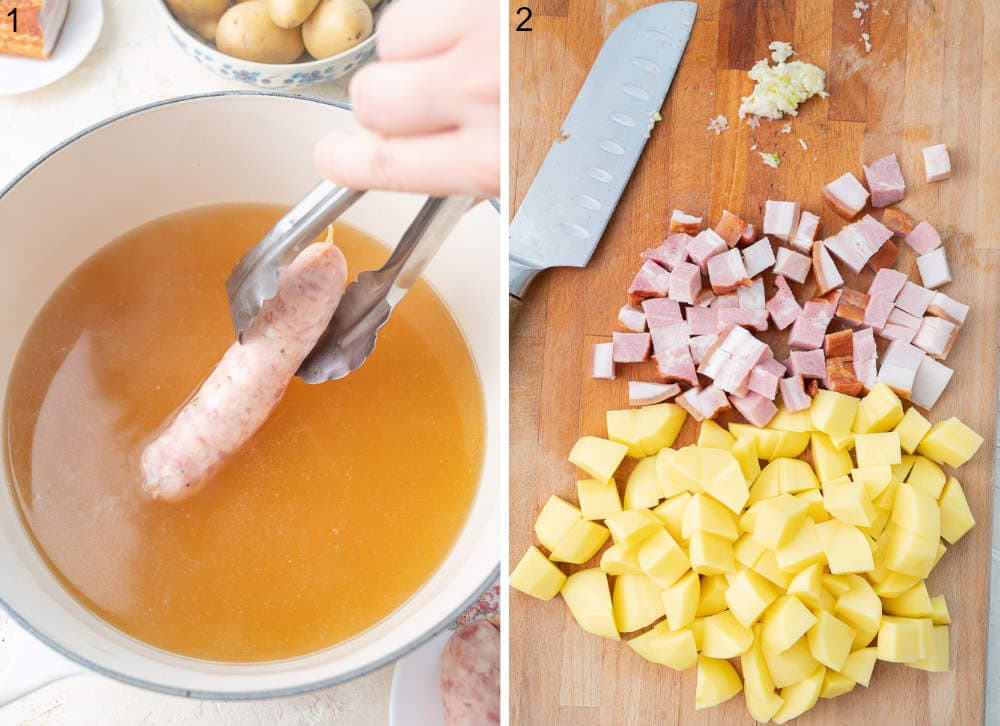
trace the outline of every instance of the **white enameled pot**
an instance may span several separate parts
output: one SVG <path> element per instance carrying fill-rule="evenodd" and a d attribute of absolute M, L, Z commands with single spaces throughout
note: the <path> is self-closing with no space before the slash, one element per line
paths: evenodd
<path fill-rule="evenodd" d="M 354 122 L 349 108 L 316 100 L 264 92 L 232 92 L 174 99 L 144 107 L 103 122 L 71 138 L 31 166 L 0 193 L 0 396 L 5 394 L 12 363 L 25 332 L 42 305 L 65 277 L 96 249 L 125 232 L 162 215 L 203 205 L 231 202 L 294 203 L 319 180 L 311 159 L 314 142 L 330 129 L 351 127 Z M 371 629 L 346 642 L 303 657 L 259 664 L 231 664 L 197 660 L 161 651 L 115 630 L 80 605 L 63 589 L 38 554 L 16 511 L 6 468 L 0 465 L 0 602 L 28 632 L 75 663 L 130 683 L 169 693 L 208 698 L 255 698 L 293 694 L 351 679 L 400 657 L 439 632 L 495 579 L 498 570 L 501 517 L 500 343 L 501 339 L 500 216 L 492 205 L 483 202 L 467 214 L 429 267 L 425 275 L 450 308 L 466 338 L 481 376 L 487 416 L 487 443 L 482 480 L 470 516 L 449 556 L 432 578 L 400 608 Z M 392 245 L 423 203 L 421 196 L 370 192 L 346 214 L 343 220 Z M 0 703 L 48 678 L 66 674 L 69 665 L 50 650 L 29 645 L 15 650 L 5 678 L 0 662 Z"/>

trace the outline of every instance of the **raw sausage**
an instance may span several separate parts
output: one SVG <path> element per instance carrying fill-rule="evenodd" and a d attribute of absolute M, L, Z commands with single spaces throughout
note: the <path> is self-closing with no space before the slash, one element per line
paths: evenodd
<path fill-rule="evenodd" d="M 459 628 L 449 641 L 442 656 L 441 675 L 442 694 L 447 726 L 487 726 L 500 723 L 500 634 L 496 627 L 484 620 L 477 620 Z"/>
<path fill-rule="evenodd" d="M 265 303 L 241 344 L 235 341 L 197 392 L 153 442 L 146 447 L 141 458 L 145 489 L 155 497 L 170 500 L 181 500 L 195 493 L 215 467 L 234 452 L 260 428 L 279 401 L 294 374 L 329 322 L 344 292 L 347 271 L 344 256 L 337 247 L 329 243 L 317 243 L 307 247 L 281 272 L 277 294 Z"/>

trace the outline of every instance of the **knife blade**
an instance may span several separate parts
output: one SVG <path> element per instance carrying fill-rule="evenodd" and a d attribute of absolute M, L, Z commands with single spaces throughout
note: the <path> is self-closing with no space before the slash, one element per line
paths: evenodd
<path fill-rule="evenodd" d="M 691 33 L 697 11 L 695 2 L 673 1 L 651 5 L 632 14 L 616 27 L 604 44 L 566 118 L 561 133 L 552 146 L 510 225 L 509 290 L 513 306 L 539 271 L 556 266 L 584 267 L 589 262 L 642 152 L 672 82 Z"/>

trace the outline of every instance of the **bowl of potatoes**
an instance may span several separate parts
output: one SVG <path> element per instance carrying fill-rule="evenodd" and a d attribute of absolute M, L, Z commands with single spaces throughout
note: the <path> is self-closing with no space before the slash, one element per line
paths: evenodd
<path fill-rule="evenodd" d="M 347 73 L 371 58 L 375 52 L 374 27 L 377 14 L 389 0 L 238 0 L 155 0 L 161 10 L 169 33 L 187 54 L 217 75 L 263 88 L 292 89 L 331 80 Z"/>

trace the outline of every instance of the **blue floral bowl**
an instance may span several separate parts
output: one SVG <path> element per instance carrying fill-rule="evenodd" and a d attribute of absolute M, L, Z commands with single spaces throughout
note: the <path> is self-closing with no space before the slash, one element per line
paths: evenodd
<path fill-rule="evenodd" d="M 375 33 L 355 47 L 337 55 L 320 60 L 308 60 L 287 64 L 271 64 L 257 63 L 236 58 L 222 53 L 213 45 L 205 41 L 177 20 L 162 0 L 156 0 L 155 4 L 161 12 L 169 34 L 187 55 L 220 77 L 235 80 L 261 88 L 277 90 L 299 89 L 316 83 L 326 82 L 347 74 L 370 59 L 375 54 Z M 392 0 L 382 0 L 376 11 L 388 4 Z"/>

